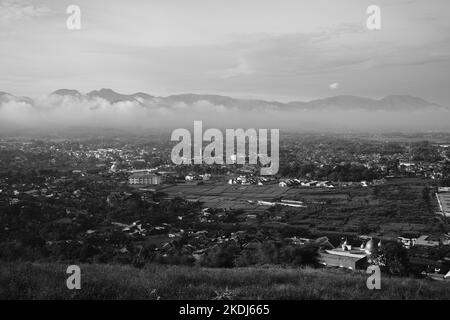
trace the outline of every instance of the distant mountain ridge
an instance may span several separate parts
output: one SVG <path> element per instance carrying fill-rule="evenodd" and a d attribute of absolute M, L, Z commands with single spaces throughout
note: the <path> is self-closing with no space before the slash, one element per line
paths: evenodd
<path fill-rule="evenodd" d="M 24 103 L 33 104 L 33 100 L 31 98 L 25 97 L 21 97 L 15 96 L 9 93 L 0 91 L 0 103 L 6 103 L 4 102 L 14 101 Z"/>
<path fill-rule="evenodd" d="M 79 91 L 70 89 L 60 89 L 53 92 L 52 95 L 69 96 L 82 96 L 82 95 Z"/>
<path fill-rule="evenodd" d="M 346 110 L 354 110 L 361 109 L 367 111 L 404 111 L 411 110 L 432 109 L 447 110 L 449 109 L 438 104 L 429 102 L 421 98 L 405 95 L 391 95 L 378 100 L 374 99 L 348 95 L 342 95 L 321 99 L 313 100 L 309 102 L 292 102 L 288 104 L 297 108 L 312 109 L 328 109 L 336 107 Z"/>
<path fill-rule="evenodd" d="M 371 111 L 430 111 L 434 110 L 445 111 L 450 111 L 450 108 L 435 103 L 429 102 L 419 97 L 415 97 L 407 95 L 391 95 L 378 100 L 374 99 L 349 95 L 342 95 L 308 101 L 294 101 L 285 103 L 274 101 L 244 99 L 240 99 L 219 95 L 187 94 L 172 95 L 165 97 L 156 97 L 143 92 L 139 92 L 132 94 L 122 94 L 110 89 L 103 88 L 83 94 L 77 90 L 71 89 L 59 89 L 50 94 L 50 96 L 60 96 L 71 97 L 79 99 L 103 99 L 112 104 L 123 102 L 137 102 L 143 106 L 154 107 L 154 106 L 169 107 L 178 104 L 192 105 L 198 103 L 208 103 L 213 105 L 246 110 L 263 110 L 267 109 L 281 111 L 289 111 L 300 110 L 313 111 L 334 110 L 350 111 L 354 110 Z M 24 102 L 33 103 L 32 99 L 24 97 L 16 97 L 8 93 L 0 92 L 0 102 L 12 100 Z"/>
<path fill-rule="evenodd" d="M 275 101 L 240 99 L 219 95 L 185 94 L 172 95 L 165 97 L 157 97 L 144 93 L 137 93 L 129 95 L 121 94 L 109 89 L 88 92 L 86 97 L 93 98 L 101 98 L 111 103 L 115 103 L 123 101 L 138 101 L 144 104 L 146 101 L 153 104 L 158 103 L 162 105 L 171 105 L 177 103 L 193 104 L 200 102 L 208 102 L 214 105 L 221 105 L 228 108 L 241 108 L 245 109 L 266 108 L 282 110 L 290 110 L 294 109 L 299 110 L 318 110 L 331 109 L 377 111 L 399 111 L 429 109 L 450 110 L 450 109 L 435 103 L 429 102 L 421 98 L 407 95 L 392 95 L 378 100 L 374 99 L 348 95 L 335 96 L 327 98 L 314 100 L 306 102 L 302 101 L 296 101 L 285 103 Z"/>
<path fill-rule="evenodd" d="M 91 98 L 101 98 L 106 100 L 112 103 L 127 101 L 140 101 L 140 99 L 152 99 L 153 97 L 145 93 L 143 93 L 139 92 L 134 94 L 128 95 L 121 94 L 116 92 L 111 89 L 107 89 L 103 88 L 103 89 L 91 91 L 92 92 L 87 93 L 87 96 Z"/>

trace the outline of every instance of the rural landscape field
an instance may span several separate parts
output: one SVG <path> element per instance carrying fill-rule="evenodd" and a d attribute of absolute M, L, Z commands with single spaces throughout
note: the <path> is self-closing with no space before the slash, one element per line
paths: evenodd
<path fill-rule="evenodd" d="M 448 150 L 440 135 L 427 142 L 419 141 L 414 137 L 396 142 L 351 137 L 307 136 L 299 134 L 296 139 L 304 140 L 300 145 L 293 144 L 291 137 L 283 138 L 283 159 L 309 156 L 300 167 L 293 161 L 283 161 L 278 176 L 264 177 L 256 174 L 257 169 L 248 165 L 174 166 L 168 163 L 166 145 L 157 138 L 150 144 L 140 137 L 68 140 L 3 138 L 1 145 L 3 166 L 0 199 L 2 205 L 0 255 L 2 270 L 2 298 L 129 298 L 183 299 L 189 296 L 213 300 L 215 293 L 242 299 L 327 298 L 434 299 L 449 287 L 446 275 L 450 269 L 449 222 L 437 196 L 445 195 L 450 172 L 446 160 Z M 64 269 L 71 265 L 82 265 L 83 291 L 65 291 L 67 274 Z M 369 264 L 381 267 L 381 291 L 370 291 L 367 286 Z M 165 178 L 160 184 L 134 184 L 134 176 L 141 174 Z M 320 161 L 329 149 L 316 149 L 317 138 L 323 144 L 333 145 L 335 157 L 324 165 Z M 180 288 L 170 294 L 166 290 L 175 286 L 170 278 L 180 279 Z M 261 279 L 253 288 L 250 283 L 263 274 L 267 275 L 267 286 Z M 125 283 L 133 283 L 127 291 L 121 287 Z M 148 165 L 160 168 L 148 173 Z M 296 150 L 305 147 L 311 151 L 305 153 Z M 248 288 L 236 285 L 249 282 Z"/>

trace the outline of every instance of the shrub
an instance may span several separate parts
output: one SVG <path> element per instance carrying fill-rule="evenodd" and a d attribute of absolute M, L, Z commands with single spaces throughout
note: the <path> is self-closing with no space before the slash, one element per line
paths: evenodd
<path fill-rule="evenodd" d="M 235 259 L 238 254 L 240 250 L 239 246 L 235 242 L 229 243 L 221 246 L 217 246 L 211 250 L 200 260 L 201 266 L 221 268 L 219 267 L 227 268 L 231 268 L 235 266 Z"/>
<path fill-rule="evenodd" d="M 382 271 L 386 272 L 393 275 L 398 275 L 402 276 L 407 274 L 409 271 L 409 262 L 407 250 L 403 247 L 402 243 L 390 241 L 382 244 L 381 248 L 372 253 L 370 258 L 374 264 L 379 265 Z"/>

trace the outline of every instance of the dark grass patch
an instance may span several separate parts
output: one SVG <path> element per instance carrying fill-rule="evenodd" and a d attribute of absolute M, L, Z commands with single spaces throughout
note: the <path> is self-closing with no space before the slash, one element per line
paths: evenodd
<path fill-rule="evenodd" d="M 82 275 L 82 289 L 70 291 L 66 286 L 66 265 L 58 264 L 0 263 L 0 299 L 169 299 L 214 299 L 225 295 L 237 299 L 353 299 L 450 299 L 450 283 L 445 283 L 416 279 L 383 277 L 381 291 L 369 291 L 366 286 L 367 274 L 334 269 L 286 269 L 278 267 L 215 269 L 175 266 L 163 266 L 152 264 L 142 269 L 136 269 L 130 266 L 108 265 L 81 265 Z"/>

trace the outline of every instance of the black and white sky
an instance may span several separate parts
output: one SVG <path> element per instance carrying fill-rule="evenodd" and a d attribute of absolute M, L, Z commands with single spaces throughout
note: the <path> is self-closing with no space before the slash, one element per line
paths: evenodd
<path fill-rule="evenodd" d="M 84 92 L 101 88 L 108 88 L 127 93 L 141 91 L 156 95 L 166 95 L 185 92 L 219 94 L 242 98 L 257 98 L 282 101 L 314 99 L 347 94 L 378 98 L 393 94 L 411 94 L 444 105 L 450 105 L 450 4 L 447 0 L 368 0 L 315 1 L 293 0 L 114 0 L 103 1 L 81 0 L 0 0 L 0 91 L 35 97 L 63 88 L 73 88 Z M 368 5 L 377 5 L 381 8 L 382 28 L 378 32 L 366 29 L 367 9 Z M 81 30 L 67 30 L 67 7 L 74 4 L 81 8 Z"/>

